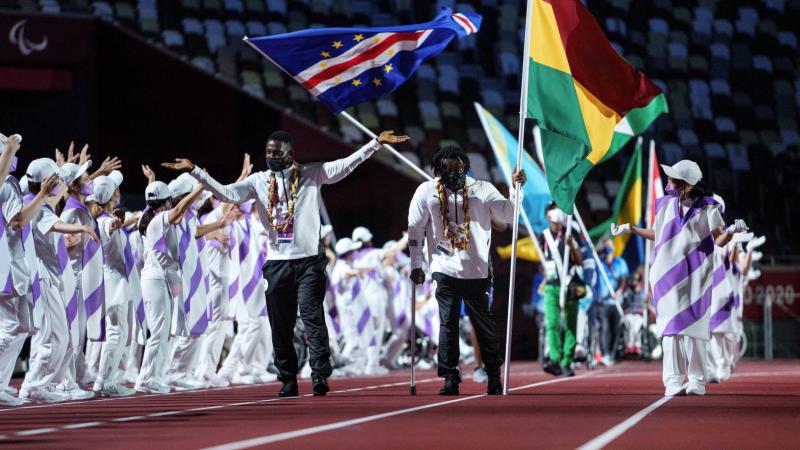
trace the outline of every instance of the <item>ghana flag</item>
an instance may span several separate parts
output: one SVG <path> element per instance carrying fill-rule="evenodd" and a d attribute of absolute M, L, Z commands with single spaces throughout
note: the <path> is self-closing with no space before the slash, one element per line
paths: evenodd
<path fill-rule="evenodd" d="M 587 173 L 592 167 L 620 149 L 633 135 L 643 132 L 658 115 L 667 111 L 666 102 L 660 89 L 616 53 L 590 12 L 577 0 L 530 0 L 527 87 L 527 117 L 538 120 L 541 130 L 542 149 L 549 187 L 555 201 L 562 210 L 571 214 L 576 195 Z"/>

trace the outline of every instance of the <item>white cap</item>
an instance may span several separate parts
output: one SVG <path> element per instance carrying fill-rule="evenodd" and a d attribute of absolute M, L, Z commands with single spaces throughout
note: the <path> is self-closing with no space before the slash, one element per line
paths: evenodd
<path fill-rule="evenodd" d="M 56 174 L 61 178 L 64 179 L 64 172 L 56 163 L 56 162 L 49 158 L 40 158 L 32 161 L 29 165 L 26 172 L 27 182 L 41 183 L 46 178 L 51 175 Z"/>
<path fill-rule="evenodd" d="M 321 226 L 320 233 L 320 238 L 323 238 L 330 234 L 333 229 L 334 228 L 330 225 L 325 225 Z"/>
<path fill-rule="evenodd" d="M 90 168 L 92 163 L 90 159 L 84 163 L 80 165 L 72 163 L 66 163 L 61 167 L 62 173 L 61 178 L 65 183 L 69 184 L 77 180 Z"/>
<path fill-rule="evenodd" d="M 145 201 L 154 200 L 162 200 L 167 199 L 171 197 L 171 193 L 169 187 L 164 183 L 160 181 L 154 181 L 147 186 L 145 192 Z"/>
<path fill-rule="evenodd" d="M 93 192 L 87 199 L 87 201 L 93 201 L 102 204 L 106 204 L 112 197 L 118 186 L 110 176 L 100 176 L 93 180 Z"/>
<path fill-rule="evenodd" d="M 364 243 L 371 241 L 373 237 L 372 233 L 365 227 L 359 226 L 354 229 L 352 233 L 352 240 L 357 241 Z"/>
<path fill-rule="evenodd" d="M 28 185 L 28 179 L 27 175 L 25 175 L 20 178 L 19 182 L 20 188 L 24 196 L 30 193 Z"/>
<path fill-rule="evenodd" d="M 386 242 L 382 247 L 383 250 L 387 250 L 397 244 L 397 241 L 393 240 L 390 240 Z"/>
<path fill-rule="evenodd" d="M 176 197 L 188 194 L 193 190 L 198 183 L 196 179 L 187 173 L 183 173 L 175 179 L 170 182 L 168 187 L 171 193 L 172 197 Z"/>
<path fill-rule="evenodd" d="M 671 166 L 672 167 L 662 164 L 661 166 L 668 177 L 685 181 L 687 183 L 693 186 L 697 184 L 702 178 L 702 173 L 700 167 L 694 161 L 688 160 L 682 160 Z"/>
<path fill-rule="evenodd" d="M 123 179 L 123 174 L 119 171 L 118 170 L 114 170 L 109 173 L 108 177 L 112 179 L 118 188 L 122 184 L 124 177 Z"/>
<path fill-rule="evenodd" d="M 556 223 L 562 223 L 565 219 L 565 213 L 557 207 L 548 211 L 546 215 L 547 215 L 547 219 L 551 222 Z"/>
<path fill-rule="evenodd" d="M 341 239 L 336 243 L 335 248 L 335 252 L 337 256 L 341 256 L 345 254 L 358 249 L 362 247 L 362 242 L 355 242 L 351 239 L 346 237 Z"/>

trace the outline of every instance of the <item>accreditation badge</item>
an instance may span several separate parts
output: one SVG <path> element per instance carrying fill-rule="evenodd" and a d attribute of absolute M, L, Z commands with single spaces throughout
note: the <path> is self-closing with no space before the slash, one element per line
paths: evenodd
<path fill-rule="evenodd" d="M 277 235 L 276 244 L 292 244 L 294 239 L 293 220 L 289 219 L 288 225 L 284 231 L 278 231 Z M 283 224 L 285 223 L 286 219 L 281 217 L 277 219 L 278 225 L 281 228 L 283 228 Z"/>

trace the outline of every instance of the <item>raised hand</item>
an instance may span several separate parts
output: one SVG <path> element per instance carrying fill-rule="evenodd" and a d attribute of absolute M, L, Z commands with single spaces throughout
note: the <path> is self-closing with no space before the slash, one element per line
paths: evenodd
<path fill-rule="evenodd" d="M 58 186 L 60 180 L 57 174 L 52 174 L 44 179 L 41 184 L 40 191 L 48 195 Z"/>
<path fill-rule="evenodd" d="M 190 160 L 185 158 L 175 158 L 175 163 L 168 163 L 166 162 L 161 164 L 161 166 L 174 170 L 178 171 L 191 170 L 195 167 L 194 163 Z"/>
<path fill-rule="evenodd" d="M 517 183 L 521 186 L 525 185 L 525 184 L 527 180 L 524 170 L 518 170 L 520 171 L 515 171 L 512 175 L 512 183 Z"/>
<path fill-rule="evenodd" d="M 416 284 L 422 284 L 425 280 L 425 275 L 422 269 L 420 268 L 416 268 L 411 271 L 410 275 L 410 279 Z"/>
<path fill-rule="evenodd" d="M 91 158 L 91 155 L 88 153 L 89 145 L 87 142 L 82 148 L 78 158 L 78 164 L 83 164 Z"/>
<path fill-rule="evenodd" d="M 4 134 L 0 134 L 0 141 L 5 147 L 5 151 L 9 151 L 13 153 L 18 151 L 20 147 L 20 141 L 15 138 L 20 135 L 13 135 L 7 138 Z"/>
<path fill-rule="evenodd" d="M 743 219 L 736 219 L 734 223 L 726 228 L 725 232 L 729 234 L 742 233 L 748 231 L 748 228 L 745 223 Z"/>
<path fill-rule="evenodd" d="M 123 226 L 123 222 L 118 218 L 115 218 L 113 222 L 111 224 L 110 231 L 113 232 L 118 230 Z"/>
<path fill-rule="evenodd" d="M 630 233 L 630 224 L 628 223 L 622 224 L 618 226 L 614 223 L 611 223 L 610 227 L 612 235 L 614 236 L 618 236 L 623 234 Z"/>
<path fill-rule="evenodd" d="M 246 178 L 252 173 L 253 167 L 249 153 L 245 153 L 243 161 L 242 169 L 239 180 L 243 180 Z"/>
<path fill-rule="evenodd" d="M 152 183 L 152 182 L 156 181 L 156 177 L 149 165 L 144 164 L 141 166 L 144 176 L 148 179 L 148 183 Z"/>
<path fill-rule="evenodd" d="M 114 170 L 119 170 L 122 166 L 122 164 L 118 157 L 114 156 L 115 157 L 106 157 L 96 172 L 99 175 L 107 175 Z"/>
<path fill-rule="evenodd" d="M 88 235 L 91 239 L 98 243 L 101 241 L 95 232 L 92 227 L 88 226 L 84 226 L 86 227 L 83 227 L 83 232 Z"/>
<path fill-rule="evenodd" d="M 400 143 L 408 141 L 410 137 L 406 135 L 394 135 L 394 130 L 390 130 L 381 132 L 377 139 L 380 144 L 391 144 Z"/>
<path fill-rule="evenodd" d="M 68 149 L 67 157 L 66 162 L 69 163 L 75 163 L 78 159 L 80 155 L 76 155 L 74 152 L 74 148 L 75 146 L 74 141 L 70 141 L 70 143 Z"/>

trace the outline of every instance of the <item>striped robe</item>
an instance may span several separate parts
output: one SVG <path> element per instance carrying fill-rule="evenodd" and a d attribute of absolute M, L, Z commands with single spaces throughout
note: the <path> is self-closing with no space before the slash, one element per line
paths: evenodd
<path fill-rule="evenodd" d="M 715 268 L 714 271 L 715 275 L 714 280 L 721 278 L 721 282 L 713 287 L 710 323 L 710 333 L 733 333 L 735 330 L 735 310 L 737 305 L 738 295 L 738 284 L 734 270 L 734 266 L 730 260 L 731 250 L 730 244 L 727 248 L 717 248 L 714 255 Z M 720 272 L 725 273 L 721 277 L 717 274 Z"/>
<path fill-rule="evenodd" d="M 715 243 L 712 231 L 724 225 L 719 209 L 720 205 L 711 197 L 697 198 L 682 217 L 680 201 L 677 196 L 665 196 L 656 200 L 655 235 L 655 248 L 650 277 L 653 293 L 653 302 L 657 312 L 657 329 L 661 336 L 685 335 L 702 339 L 710 339 L 709 324 L 713 285 L 721 282 L 724 277 L 724 271 L 715 273 L 713 256 Z"/>

